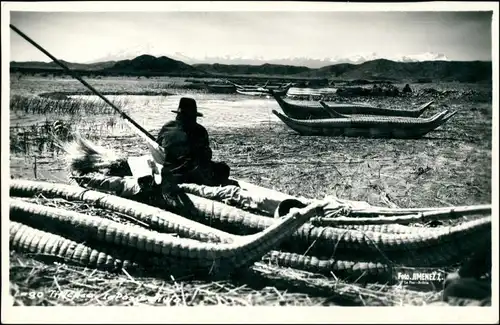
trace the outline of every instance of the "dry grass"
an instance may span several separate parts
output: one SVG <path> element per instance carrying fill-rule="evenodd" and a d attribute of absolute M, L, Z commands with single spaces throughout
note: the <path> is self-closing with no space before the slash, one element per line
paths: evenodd
<path fill-rule="evenodd" d="M 407 289 L 402 286 L 388 286 L 372 284 L 364 286 L 332 279 L 297 270 L 280 268 L 267 264 L 257 263 L 247 273 L 226 281 L 210 282 L 195 280 L 185 280 L 166 277 L 131 276 L 128 272 L 110 273 L 56 262 L 50 263 L 40 256 L 26 254 L 10 253 L 10 292 L 14 300 L 14 305 L 32 305 L 36 306 L 59 305 L 78 305 L 139 306 L 143 305 L 184 306 L 220 305 L 229 306 L 326 306 L 330 305 L 373 306 L 406 306 L 425 305 L 439 301 L 440 292 L 420 292 Z"/>
<path fill-rule="evenodd" d="M 290 194 L 316 198 L 331 194 L 345 199 L 366 201 L 379 206 L 425 207 L 487 204 L 491 202 L 491 104 L 469 98 L 462 99 L 451 96 L 438 99 L 433 112 L 446 109 L 458 110 L 459 114 L 437 130 L 421 140 L 308 137 L 300 137 L 279 123 L 271 123 L 263 128 L 217 129 L 210 133 L 214 151 L 214 159 L 226 161 L 231 167 L 233 176 Z M 12 253 L 10 267 L 11 293 L 16 304 L 43 305 L 101 304 L 106 305 L 323 305 L 425 305 L 439 300 L 440 291 L 418 292 L 402 286 L 365 285 L 352 283 L 295 270 L 279 268 L 262 262 L 224 282 L 205 282 L 197 280 L 174 280 L 168 277 L 134 276 L 125 273 L 113 274 L 62 264 L 54 264 L 39 257 Z M 11 177 L 66 181 L 63 163 L 58 157 L 57 146 L 40 145 L 44 137 L 41 131 L 26 132 L 26 129 L 11 128 L 11 141 L 17 144 L 16 151 L 11 145 Z M 84 136 L 127 154 L 139 155 L 147 153 L 147 148 L 141 139 L 134 135 L 120 136 L 110 135 L 112 128 L 103 127 L 106 123 L 87 125 L 81 120 L 73 125 Z M 13 79 L 12 90 L 18 94 L 64 91 L 83 91 L 76 81 L 64 80 Z M 111 78 L 106 80 L 88 80 L 98 89 L 109 91 L 144 91 L 155 88 L 162 89 L 165 80 L 156 80 Z M 66 291 L 90 293 L 93 298 L 65 299 L 55 294 Z M 102 215 L 110 215 L 78 205 L 54 201 L 53 204 L 66 204 L 66 208 Z M 376 104 L 396 106 L 406 99 L 380 98 Z M 110 299 L 111 295 L 119 292 L 130 299 Z M 31 299 L 30 292 L 44 292 L 43 297 Z"/>
<path fill-rule="evenodd" d="M 81 117 L 90 114 L 115 114 L 114 109 L 100 99 L 88 100 L 83 100 L 73 99 L 68 97 L 64 98 L 56 98 L 44 96 L 25 96 L 15 95 L 10 98 L 10 110 L 11 114 L 23 114 L 66 115 L 77 116 Z M 125 99 L 120 101 L 112 101 L 113 104 L 119 107 L 126 107 L 128 103 Z"/>
<path fill-rule="evenodd" d="M 160 95 L 167 96 L 188 89 L 196 91 L 201 91 L 205 89 L 202 84 L 186 81 L 186 78 L 174 77 L 103 77 L 86 77 L 85 80 L 105 95 L 121 94 L 126 95 Z M 40 95 L 52 97 L 57 95 L 62 96 L 66 96 L 72 94 L 89 94 L 88 89 L 83 86 L 80 82 L 68 76 L 49 77 L 35 76 L 23 76 L 19 78 L 11 74 L 11 96 L 15 94 L 27 96 Z"/>

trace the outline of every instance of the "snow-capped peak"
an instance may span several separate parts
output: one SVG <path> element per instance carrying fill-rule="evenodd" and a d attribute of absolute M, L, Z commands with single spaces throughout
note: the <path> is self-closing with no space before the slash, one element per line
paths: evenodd
<path fill-rule="evenodd" d="M 226 64 L 249 64 L 258 65 L 266 63 L 287 65 L 306 66 L 312 68 L 318 68 L 323 66 L 343 63 L 360 64 L 364 62 L 380 59 L 386 59 L 398 62 L 407 62 L 434 61 L 438 60 L 446 61 L 450 60 L 444 54 L 440 53 L 427 52 L 427 53 L 405 55 L 383 56 L 371 51 L 371 53 L 360 53 L 347 56 L 338 56 L 321 58 L 299 57 L 266 58 L 262 56 L 233 55 L 215 56 L 206 56 L 202 58 L 194 58 L 183 55 L 182 58 L 177 58 L 180 53 L 176 53 L 172 57 L 183 61 L 189 64 L 200 63 L 204 63 L 211 64 L 215 63 Z"/>
<path fill-rule="evenodd" d="M 403 56 L 398 60 L 396 61 L 405 62 L 410 62 L 431 61 L 449 61 L 449 59 L 444 54 L 440 53 L 426 52 L 427 53 L 418 54 Z"/>
<path fill-rule="evenodd" d="M 158 48 L 151 44 L 145 44 L 132 47 L 111 53 L 104 57 L 91 61 L 93 62 L 114 61 L 121 60 L 132 59 L 140 55 L 147 54 L 155 56 L 165 56 L 190 64 L 202 63 L 211 64 L 217 63 L 222 64 L 239 64 L 260 65 L 265 63 L 276 64 L 302 66 L 306 66 L 312 68 L 319 68 L 327 65 L 331 65 L 343 63 L 359 64 L 369 61 L 379 59 L 386 59 L 398 62 L 443 61 L 449 61 L 445 54 L 439 53 L 429 52 L 417 54 L 385 56 L 380 55 L 375 52 L 367 53 L 356 53 L 346 56 L 337 56 L 321 58 L 301 57 L 292 57 L 272 58 L 259 55 L 254 56 L 241 54 L 235 55 L 228 54 L 221 56 L 215 56 L 203 55 L 196 57 L 189 56 L 179 52 L 166 53 Z"/>

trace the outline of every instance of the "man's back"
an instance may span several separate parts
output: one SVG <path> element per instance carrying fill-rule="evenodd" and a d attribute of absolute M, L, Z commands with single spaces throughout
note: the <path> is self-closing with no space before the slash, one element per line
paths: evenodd
<path fill-rule="evenodd" d="M 182 163 L 185 159 L 189 159 L 194 162 L 203 164 L 209 162 L 212 158 L 212 153 L 209 144 L 208 132 L 203 126 L 197 123 L 187 126 L 176 120 L 170 121 L 163 125 L 157 137 L 157 142 L 165 149 L 167 162 L 174 164 Z"/>
<path fill-rule="evenodd" d="M 166 163 L 174 164 L 188 157 L 190 152 L 189 151 L 188 137 L 186 133 L 178 122 L 179 121 L 171 121 L 164 124 L 159 133 L 157 138 L 157 142 L 165 149 L 166 157 Z"/>

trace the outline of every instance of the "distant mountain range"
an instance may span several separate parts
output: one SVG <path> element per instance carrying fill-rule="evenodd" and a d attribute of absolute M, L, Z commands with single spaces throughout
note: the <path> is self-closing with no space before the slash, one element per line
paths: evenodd
<path fill-rule="evenodd" d="M 301 57 L 283 57 L 275 58 L 259 56 L 226 55 L 222 56 L 201 56 L 195 57 L 186 55 L 180 52 L 177 52 L 165 54 L 164 49 L 155 44 L 148 43 L 130 47 L 110 53 L 104 57 L 94 60 L 88 63 L 111 61 L 130 60 L 145 53 L 157 56 L 166 55 L 171 58 L 191 65 L 202 64 L 246 65 L 258 65 L 267 64 L 298 66 L 304 66 L 313 69 L 321 68 L 326 66 L 343 63 L 361 64 L 362 63 L 379 59 L 386 59 L 397 62 L 445 61 L 449 61 L 446 55 L 442 53 L 428 52 L 416 54 L 402 55 L 382 56 L 375 52 L 365 53 L 358 53 L 345 56 L 337 56 L 321 58 Z"/>
<path fill-rule="evenodd" d="M 183 62 L 169 58 L 165 56 L 157 57 L 150 55 L 141 55 L 131 60 L 108 61 L 92 63 L 74 63 L 62 61 L 69 68 L 85 74 L 116 75 L 156 76 L 165 75 L 203 76 L 207 75 L 207 73 Z M 13 72 L 39 72 L 52 73 L 55 71 L 63 71 L 58 65 L 53 62 L 48 63 L 35 61 L 17 62 L 13 60 L 10 64 L 10 70 Z"/>
<path fill-rule="evenodd" d="M 188 64 L 182 61 L 163 56 L 157 57 L 150 55 L 141 55 L 132 59 L 118 60 L 112 60 L 90 63 L 78 63 L 64 62 L 72 69 L 85 74 L 149 76 L 160 76 L 164 75 L 177 76 L 206 77 L 226 77 L 247 75 L 258 76 L 275 76 L 279 77 L 352 80 L 356 79 L 406 81 L 417 81 L 423 79 L 429 79 L 435 81 L 484 82 L 492 81 L 492 61 L 467 61 L 463 62 L 442 60 L 419 61 L 414 58 L 408 58 L 404 61 L 396 61 L 384 59 L 369 60 L 362 63 L 340 63 L 324 66 L 320 68 L 311 68 L 304 65 L 289 65 L 266 63 L 259 65 L 237 64 Z M 11 61 L 10 66 L 11 72 L 19 72 L 38 73 L 42 72 L 53 73 L 63 72 L 55 63 L 35 62 L 19 62 Z"/>
<path fill-rule="evenodd" d="M 270 75 L 274 75 L 278 76 L 282 75 L 289 76 L 307 72 L 314 70 L 303 66 L 299 66 L 281 65 L 265 63 L 261 65 L 248 65 L 240 64 L 242 65 L 210 64 L 194 64 L 193 66 L 199 69 L 207 72 L 211 74 L 246 75 L 253 74 Z"/>
<path fill-rule="evenodd" d="M 320 68 L 331 65 L 345 63 L 358 64 L 379 59 L 386 59 L 397 62 L 410 62 L 433 61 L 449 61 L 445 54 L 428 52 L 414 55 L 407 55 L 388 57 L 383 57 L 375 53 L 357 54 L 345 57 L 339 56 L 323 58 L 296 57 L 278 58 L 272 59 L 261 57 L 248 57 L 230 56 L 216 57 L 194 58 L 182 55 L 181 53 L 174 53 L 171 57 L 193 65 L 198 64 L 212 64 L 215 62 L 219 64 L 234 65 L 255 65 L 270 64 L 296 66 L 302 66 L 314 69 Z"/>
<path fill-rule="evenodd" d="M 63 60 L 59 60 L 71 69 L 80 70 L 97 70 L 109 68 L 113 66 L 117 61 L 105 61 L 93 63 L 76 63 L 68 62 Z M 10 63 L 10 67 L 24 68 L 41 69 L 61 69 L 56 63 L 52 62 L 30 61 L 21 62 L 11 61 Z"/>

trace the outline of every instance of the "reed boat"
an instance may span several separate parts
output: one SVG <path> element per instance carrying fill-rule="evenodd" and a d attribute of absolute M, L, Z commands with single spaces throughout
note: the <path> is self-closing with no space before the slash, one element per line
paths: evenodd
<path fill-rule="evenodd" d="M 268 81 L 264 84 L 248 84 L 246 85 L 238 84 L 234 82 L 227 80 L 227 82 L 233 85 L 238 89 L 251 90 L 263 89 L 268 85 Z"/>
<path fill-rule="evenodd" d="M 292 98 L 314 98 L 318 97 L 320 98 L 324 96 L 331 96 L 336 94 L 337 88 L 328 87 L 324 88 L 307 88 L 291 87 L 287 93 L 287 97 Z"/>
<path fill-rule="evenodd" d="M 291 87 L 291 85 L 289 85 L 279 89 L 275 89 L 265 88 L 269 91 L 271 91 L 272 90 L 276 95 L 281 96 L 285 96 L 288 92 Z"/>
<path fill-rule="evenodd" d="M 289 82 L 290 83 L 275 85 L 266 85 L 265 88 L 271 90 L 273 90 L 288 89 L 292 87 L 293 83 Z"/>
<path fill-rule="evenodd" d="M 385 108 L 359 103 L 342 103 L 324 102 L 327 106 L 342 114 L 355 114 L 370 115 L 391 116 L 414 117 L 419 117 L 424 111 L 430 107 L 433 101 L 430 101 L 413 110 L 393 109 Z M 271 94 L 286 115 L 291 118 L 296 119 L 322 119 L 330 117 L 328 113 L 324 110 L 322 105 L 318 102 L 289 100 L 271 91 Z"/>
<path fill-rule="evenodd" d="M 222 94 L 235 93 L 236 91 L 236 86 L 235 86 L 231 84 L 206 84 L 206 87 L 209 92 L 214 93 L 224 93 Z"/>
<path fill-rule="evenodd" d="M 439 127 L 456 114 L 456 111 L 450 113 L 446 110 L 431 117 L 427 118 L 392 117 L 382 116 L 358 116 L 347 118 L 342 117 L 310 120 L 300 120 L 291 118 L 276 111 L 275 109 L 271 111 L 285 124 L 293 130 L 302 135 L 337 136 L 357 136 L 375 138 L 395 138 L 406 139 L 419 138 Z"/>
<path fill-rule="evenodd" d="M 243 95 L 256 96 L 264 96 L 270 95 L 271 91 L 275 94 L 279 96 L 283 96 L 287 94 L 288 91 L 291 86 L 291 84 L 279 89 L 272 89 L 267 87 L 267 86 L 251 88 L 240 87 L 236 87 L 236 92 Z"/>
<path fill-rule="evenodd" d="M 257 96 L 268 95 L 272 90 L 276 94 L 280 96 L 285 96 L 290 88 L 291 88 L 292 84 L 291 82 L 281 86 L 277 86 L 269 85 L 269 82 L 267 82 L 263 85 L 242 85 L 234 83 L 235 82 L 227 81 L 236 87 L 236 92 L 245 95 L 253 96 Z"/>
<path fill-rule="evenodd" d="M 287 83 L 287 84 L 280 86 L 265 86 L 264 88 L 268 90 L 269 94 L 272 91 L 276 95 L 281 96 L 285 96 L 293 85 L 292 83 Z"/>
<path fill-rule="evenodd" d="M 253 89 L 247 89 L 237 88 L 236 91 L 239 94 L 249 96 L 268 96 L 269 94 L 269 92 L 265 89 L 261 88 Z"/>
<path fill-rule="evenodd" d="M 323 101 L 320 100 L 319 102 L 325 112 L 328 116 L 330 118 L 353 118 L 366 117 L 370 117 L 374 115 L 364 114 L 342 114 L 332 107 L 328 105 Z M 392 118 L 389 116 L 379 115 L 377 116 L 383 117 Z M 402 117 L 405 118 L 407 117 Z"/>

